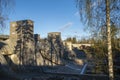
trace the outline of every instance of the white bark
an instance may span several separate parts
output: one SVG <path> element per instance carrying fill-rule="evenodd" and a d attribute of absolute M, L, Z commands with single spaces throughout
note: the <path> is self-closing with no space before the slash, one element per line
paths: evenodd
<path fill-rule="evenodd" d="M 110 20 L 110 7 L 109 3 L 110 5 L 109 0 L 106 0 L 106 20 L 107 30 L 107 34 L 108 48 L 108 59 L 109 73 L 109 80 L 113 80 L 114 79 L 113 70 L 113 63 L 112 52 L 111 39 L 111 33 Z"/>

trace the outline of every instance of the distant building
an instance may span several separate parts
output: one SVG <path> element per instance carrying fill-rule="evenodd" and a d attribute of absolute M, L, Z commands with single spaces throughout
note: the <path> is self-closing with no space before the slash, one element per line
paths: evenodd
<path fill-rule="evenodd" d="M 65 46 L 69 49 L 67 50 L 71 50 L 70 51 L 74 48 L 82 49 L 86 47 L 90 47 L 94 44 L 85 43 L 87 44 L 81 44 L 83 43 L 79 44 L 73 44 L 73 43 L 69 41 L 65 41 L 64 43 L 64 47 Z"/>
<path fill-rule="evenodd" d="M 90 47 L 94 44 L 90 44 L 88 43 L 84 44 L 80 43 L 82 44 L 72 44 L 72 47 L 80 49 L 83 49 L 87 47 Z"/>

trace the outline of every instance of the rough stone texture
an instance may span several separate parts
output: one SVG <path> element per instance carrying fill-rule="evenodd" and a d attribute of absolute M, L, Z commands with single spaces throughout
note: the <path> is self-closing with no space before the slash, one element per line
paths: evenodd
<path fill-rule="evenodd" d="M 64 52 L 64 49 L 66 45 L 64 46 L 62 41 L 61 38 L 61 33 L 59 32 L 54 32 L 48 33 L 48 37 L 44 39 L 40 39 L 40 35 L 37 34 L 33 35 L 33 21 L 29 20 L 23 20 L 21 21 L 11 22 L 10 31 L 10 37 L 9 39 L 5 41 L 5 46 L 2 46 L 1 51 L 3 51 L 4 56 L 5 55 L 9 55 L 8 59 L 9 58 L 10 58 L 13 64 L 18 65 L 17 67 L 21 70 L 19 71 L 28 72 L 33 72 L 40 70 L 40 66 L 50 66 L 54 67 L 56 66 L 60 66 L 59 70 L 58 68 L 58 74 L 61 70 L 64 74 L 64 72 L 66 69 L 69 73 L 70 70 L 73 71 L 70 67 L 70 69 L 66 68 L 69 67 L 71 65 L 65 64 L 68 62 L 63 59 Z M 70 51 L 68 57 L 73 57 L 74 53 L 75 52 L 72 52 L 71 44 L 69 45 L 68 43 L 68 49 L 65 50 Z M 75 61 L 78 63 L 82 64 L 82 62 L 80 61 Z M 14 68 L 16 68 L 16 67 L 16 66 L 13 65 Z M 14 69 L 14 70 L 18 70 L 19 69 Z M 55 72 L 57 71 L 56 69 Z M 70 45 L 70 49 L 69 47 Z M 66 65 L 67 67 L 65 67 Z M 63 67 L 64 69 L 62 69 Z M 50 71 L 51 73 L 51 70 Z"/>
<path fill-rule="evenodd" d="M 61 58 L 63 54 L 63 47 L 64 49 L 63 44 L 61 38 L 61 33 L 59 32 L 50 32 L 52 33 L 48 33 L 48 38 L 37 40 L 37 38 L 34 40 L 38 42 L 34 42 L 38 44 L 36 44 L 36 50 L 35 48 L 36 52 L 35 50 L 36 53 L 37 65 L 50 66 L 58 65 L 61 64 Z"/>
<path fill-rule="evenodd" d="M 2 42 L 6 44 L 7 45 L 4 45 L 1 49 L 1 50 L 3 53 L 1 54 L 5 55 L 9 55 L 14 54 L 14 47 L 10 39 L 7 40 Z"/>
<path fill-rule="evenodd" d="M 0 35 L 0 41 L 5 41 L 5 40 L 9 39 L 9 35 Z"/>
<path fill-rule="evenodd" d="M 46 65 L 50 65 L 51 63 L 50 49 L 50 47 L 49 43 L 47 39 L 42 39 L 37 43 L 36 48 L 36 54 L 37 58 L 36 56 L 37 61 L 37 65 L 42 65 L 42 66 Z"/>
<path fill-rule="evenodd" d="M 34 37 L 35 45 L 36 47 L 38 42 L 39 44 L 40 39 L 40 35 L 38 34 L 34 34 Z"/>
<path fill-rule="evenodd" d="M 72 42 L 64 42 L 64 46 L 66 46 L 70 52 L 72 49 Z"/>
<path fill-rule="evenodd" d="M 18 54 L 13 54 L 9 56 L 13 63 L 14 64 L 19 65 L 19 59 L 17 55 Z"/>
<path fill-rule="evenodd" d="M 3 65 L 8 65 L 7 61 L 6 60 L 2 54 L 0 54 L 0 66 Z"/>
<path fill-rule="evenodd" d="M 10 25 L 10 36 L 0 36 L 0 54 L 7 56 L 9 57 L 7 58 L 10 58 L 13 64 L 18 65 L 34 65 L 36 64 L 35 55 L 34 48 L 35 50 L 34 45 L 33 26 L 33 21 L 29 20 L 20 20 L 22 21 L 11 22 Z"/>
<path fill-rule="evenodd" d="M 14 48 L 13 49 L 14 53 L 17 54 L 18 54 L 20 62 L 20 65 L 34 65 L 35 63 L 34 47 L 33 45 L 34 45 L 33 30 L 33 21 L 29 20 L 20 20 L 22 21 L 11 22 L 10 27 L 10 40 Z"/>
<path fill-rule="evenodd" d="M 63 54 L 63 44 L 61 38 L 61 33 L 59 32 L 50 32 L 52 33 L 48 33 L 48 39 L 50 46 L 50 51 L 52 60 L 58 63 L 59 65 L 61 63 L 60 60 Z"/>

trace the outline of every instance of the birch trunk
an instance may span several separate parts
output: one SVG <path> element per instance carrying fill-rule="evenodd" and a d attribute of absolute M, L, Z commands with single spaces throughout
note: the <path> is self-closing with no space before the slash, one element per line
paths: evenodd
<path fill-rule="evenodd" d="M 114 79 L 113 70 L 113 63 L 112 52 L 111 39 L 111 33 L 110 20 L 110 5 L 109 0 L 106 0 L 106 19 L 107 31 L 107 35 L 108 49 L 108 60 L 109 74 L 109 80 L 113 80 Z"/>

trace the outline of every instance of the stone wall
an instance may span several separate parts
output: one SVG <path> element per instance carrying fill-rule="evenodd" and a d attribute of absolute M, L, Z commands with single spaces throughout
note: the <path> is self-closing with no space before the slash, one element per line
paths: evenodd
<path fill-rule="evenodd" d="M 59 32 L 50 32 L 52 33 L 48 33 L 48 39 L 50 46 L 50 50 L 52 61 L 57 62 L 59 65 L 61 62 L 61 60 L 60 60 L 63 54 L 63 44 L 61 38 L 61 33 Z"/>
<path fill-rule="evenodd" d="M 90 47 L 94 44 L 82 44 L 84 43 L 78 44 L 73 44 L 72 42 L 68 41 L 64 41 L 64 47 L 65 45 L 68 49 L 69 50 L 71 51 L 73 48 L 84 49 L 81 47 L 85 46 L 83 47 Z"/>
<path fill-rule="evenodd" d="M 36 53 L 37 65 L 48 66 L 52 66 L 61 64 L 61 58 L 63 54 L 63 47 L 64 49 L 63 44 L 61 38 L 61 33 L 59 32 L 50 32 L 52 33 L 48 33 L 48 37 L 44 39 L 40 39 L 37 44 L 36 47 Z"/>
<path fill-rule="evenodd" d="M 33 45 L 34 45 L 33 30 L 33 21 L 29 20 L 20 20 L 22 21 L 11 22 L 10 27 L 10 40 L 12 44 L 14 47 L 13 52 L 14 50 L 14 53 L 18 55 L 20 62 L 19 64 L 22 65 L 34 65 L 35 63 L 34 47 Z"/>

